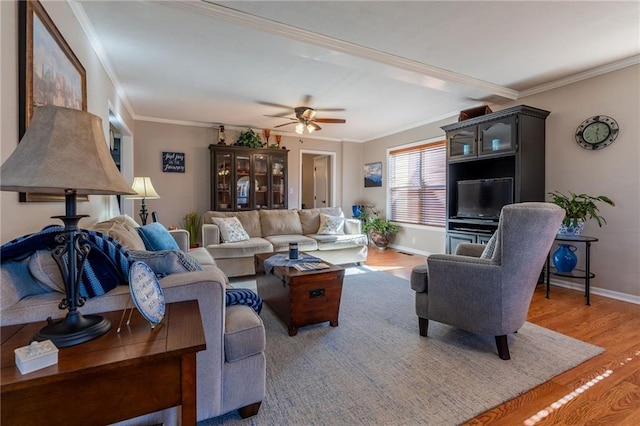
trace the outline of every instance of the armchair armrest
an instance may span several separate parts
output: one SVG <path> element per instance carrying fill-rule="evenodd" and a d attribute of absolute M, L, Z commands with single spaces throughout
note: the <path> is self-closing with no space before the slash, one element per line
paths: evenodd
<path fill-rule="evenodd" d="M 179 248 L 185 253 L 189 251 L 189 244 L 190 236 L 188 231 L 184 229 L 178 229 L 176 230 L 169 230 L 169 232 L 176 242 Z"/>
<path fill-rule="evenodd" d="M 204 248 L 210 245 L 221 244 L 220 232 L 219 227 L 214 224 L 202 224 L 202 244 Z"/>
<path fill-rule="evenodd" d="M 350 235 L 355 235 L 362 234 L 362 224 L 361 220 L 357 219 L 346 218 L 345 221 L 344 226 L 344 230 L 345 234 Z"/>
<path fill-rule="evenodd" d="M 460 243 L 456 248 L 456 255 L 461 256 L 468 256 L 475 257 L 479 258 L 483 252 L 486 246 L 482 244 L 464 243 Z"/>

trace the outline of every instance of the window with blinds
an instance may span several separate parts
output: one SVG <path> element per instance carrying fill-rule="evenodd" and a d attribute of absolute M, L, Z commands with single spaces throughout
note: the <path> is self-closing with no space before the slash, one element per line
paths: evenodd
<path fill-rule="evenodd" d="M 440 141 L 391 151 L 389 155 L 389 185 L 391 205 L 390 210 L 391 220 L 408 223 L 437 226 L 444 226 L 446 213 L 446 146 L 445 141 Z"/>

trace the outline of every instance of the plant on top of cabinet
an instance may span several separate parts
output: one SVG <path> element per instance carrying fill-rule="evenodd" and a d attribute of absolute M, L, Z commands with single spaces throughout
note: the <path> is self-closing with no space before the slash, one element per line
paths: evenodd
<path fill-rule="evenodd" d="M 236 145 L 248 147 L 253 148 L 262 148 L 262 141 L 259 135 L 255 133 L 252 129 L 248 129 L 242 132 L 241 132 L 236 142 Z"/>

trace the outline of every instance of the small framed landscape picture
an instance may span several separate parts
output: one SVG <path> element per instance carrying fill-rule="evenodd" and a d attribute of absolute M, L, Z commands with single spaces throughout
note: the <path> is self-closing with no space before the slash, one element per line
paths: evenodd
<path fill-rule="evenodd" d="M 364 187 L 382 187 L 382 162 L 376 162 L 372 163 L 365 164 L 364 169 Z"/>
<path fill-rule="evenodd" d="M 178 173 L 185 173 L 185 153 L 175 152 L 162 152 L 162 164 L 163 172 Z"/>

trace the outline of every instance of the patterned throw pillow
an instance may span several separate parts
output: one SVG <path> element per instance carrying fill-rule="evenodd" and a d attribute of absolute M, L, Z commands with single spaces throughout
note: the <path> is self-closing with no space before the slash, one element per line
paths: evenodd
<path fill-rule="evenodd" d="M 487 243 L 480 257 L 480 258 L 485 259 L 490 259 L 494 256 L 493 255 L 495 249 L 497 237 L 497 231 L 496 231 Z"/>
<path fill-rule="evenodd" d="M 344 235 L 344 225 L 345 217 L 337 217 L 331 216 L 324 214 L 320 214 L 320 225 L 317 234 L 330 235 Z"/>
<path fill-rule="evenodd" d="M 245 241 L 249 239 L 249 236 L 238 219 L 235 217 L 229 217 L 225 218 L 212 218 L 213 223 L 219 227 L 221 235 L 223 242 L 234 242 Z"/>

